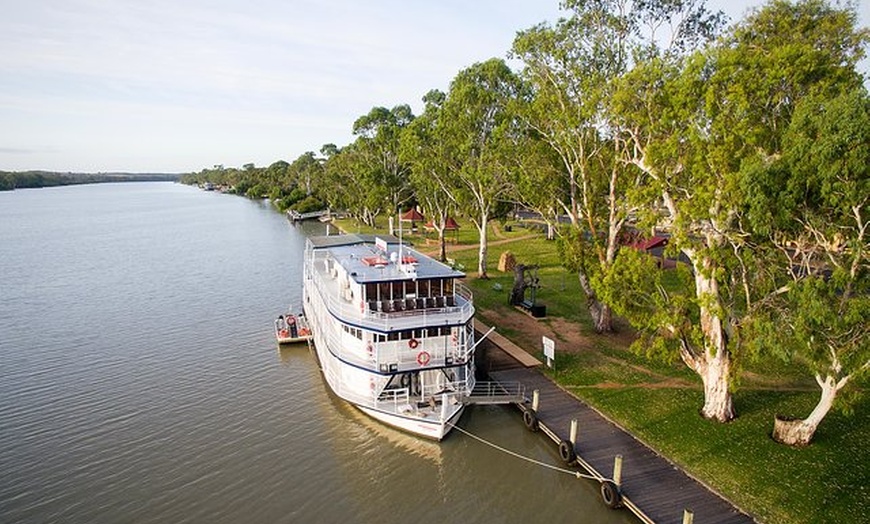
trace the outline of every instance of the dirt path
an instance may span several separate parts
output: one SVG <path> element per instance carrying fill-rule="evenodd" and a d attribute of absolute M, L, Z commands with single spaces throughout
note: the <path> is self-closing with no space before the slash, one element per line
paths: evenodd
<path fill-rule="evenodd" d="M 501 331 L 510 333 L 509 338 L 528 352 L 540 358 L 543 335 L 557 341 L 560 351 L 572 353 L 594 353 L 596 358 L 616 366 L 622 366 L 649 378 L 644 382 L 626 384 L 614 382 L 607 382 L 585 385 L 563 385 L 568 389 L 609 389 L 632 388 L 659 389 L 703 389 L 700 380 L 695 381 L 663 374 L 646 367 L 604 353 L 600 350 L 594 337 L 604 337 L 608 345 L 619 350 L 630 351 L 628 347 L 633 339 L 630 329 L 624 328 L 619 333 L 607 335 L 591 335 L 583 333 L 580 326 L 560 317 L 551 317 L 544 320 L 539 320 L 506 305 L 477 313 L 485 322 L 496 327 Z M 743 383 L 739 388 L 744 391 L 814 391 L 818 389 L 814 384 L 785 383 L 744 371 L 742 377 Z"/>
<path fill-rule="evenodd" d="M 536 238 L 536 235 L 533 234 L 520 237 L 510 238 L 504 238 L 494 241 L 487 242 L 487 247 L 502 245 Z M 446 248 L 447 254 L 459 251 L 465 251 L 479 249 L 479 244 L 469 244 L 455 245 L 447 243 Z M 437 257 L 439 254 L 439 247 L 436 246 L 436 248 L 431 250 L 421 250 L 422 253 L 431 256 Z"/>

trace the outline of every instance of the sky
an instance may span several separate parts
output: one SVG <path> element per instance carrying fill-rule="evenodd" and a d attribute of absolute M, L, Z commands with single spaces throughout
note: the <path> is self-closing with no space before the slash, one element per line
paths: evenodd
<path fill-rule="evenodd" d="M 543 21 L 553 22 L 560 16 L 557 0 L 27 0 L 0 0 L 0 170 L 17 171 L 36 169 L 66 172 L 191 172 L 218 165 L 239 167 L 250 162 L 263 167 L 279 160 L 291 161 L 307 151 L 318 152 L 325 143 L 343 146 L 352 141 L 352 122 L 375 107 L 409 104 L 417 115 L 422 109 L 421 97 L 433 87 L 446 92 L 458 71 L 493 57 L 506 58 L 516 33 Z M 724 11 L 734 22 L 762 0 L 708 0 L 707 6 Z M 870 0 L 859 0 L 861 25 L 870 26 Z"/>

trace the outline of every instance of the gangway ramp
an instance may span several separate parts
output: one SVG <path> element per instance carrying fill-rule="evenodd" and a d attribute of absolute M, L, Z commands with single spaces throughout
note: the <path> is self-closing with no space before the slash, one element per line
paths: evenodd
<path fill-rule="evenodd" d="M 468 404 L 488 405 L 507 404 L 520 404 L 528 401 L 525 395 L 525 389 L 522 383 L 518 382 L 477 381 L 470 395 L 464 397 L 463 403 Z"/>

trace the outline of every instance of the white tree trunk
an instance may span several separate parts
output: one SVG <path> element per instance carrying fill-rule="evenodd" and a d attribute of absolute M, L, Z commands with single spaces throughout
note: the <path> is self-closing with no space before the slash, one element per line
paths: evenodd
<path fill-rule="evenodd" d="M 613 331 L 612 312 L 611 308 L 606 304 L 599 301 L 585 273 L 582 270 L 578 272 L 578 278 L 582 289 L 586 297 L 586 303 L 596 331 L 598 333 L 608 333 Z"/>
<path fill-rule="evenodd" d="M 704 387 L 704 405 L 700 414 L 706 418 L 722 422 L 727 422 L 735 418 L 736 414 L 733 405 L 732 397 L 729 387 L 731 368 L 731 361 L 730 354 L 726 351 L 720 356 L 708 357 L 704 365 L 705 371 L 701 376 Z"/>
<path fill-rule="evenodd" d="M 704 385 L 704 405 L 700 414 L 706 418 L 722 422 L 728 422 L 736 416 L 729 387 L 732 364 L 731 354 L 727 346 L 727 337 L 723 324 L 718 283 L 710 270 L 712 262 L 705 259 L 701 261 L 694 260 L 696 294 L 700 304 L 700 326 L 704 337 L 702 352 L 694 352 L 685 341 L 680 353 L 684 362 L 698 373 Z"/>
<path fill-rule="evenodd" d="M 806 419 L 793 419 L 777 415 L 774 422 L 774 428 L 772 436 L 775 441 L 792 446 L 804 446 L 809 445 L 819 425 L 831 409 L 838 393 L 849 377 L 838 382 L 835 378 L 829 375 L 823 380 L 818 374 L 815 379 L 822 389 L 819 401 L 814 409 Z"/>
<path fill-rule="evenodd" d="M 487 233 L 488 215 L 482 212 L 480 222 L 478 225 L 480 238 L 479 247 L 478 278 L 488 279 L 487 268 Z"/>

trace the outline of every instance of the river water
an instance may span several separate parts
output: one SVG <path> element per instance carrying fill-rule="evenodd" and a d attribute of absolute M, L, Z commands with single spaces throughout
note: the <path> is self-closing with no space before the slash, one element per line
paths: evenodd
<path fill-rule="evenodd" d="M 272 320 L 290 305 L 301 303 L 301 257 L 306 234 L 322 233 L 320 223 L 295 227 L 267 204 L 170 183 L 126 183 L 0 192 L 0 522 L 146 523 L 205 522 L 477 523 L 634 522 L 628 512 L 606 510 L 597 493 L 597 485 L 513 457 L 456 431 L 438 445 L 382 427 L 330 394 L 307 347 L 277 350 Z M 459 426 L 481 437 L 551 465 L 560 466 L 557 449 L 541 435 L 526 432 L 518 412 L 507 407 L 468 408 Z"/>

